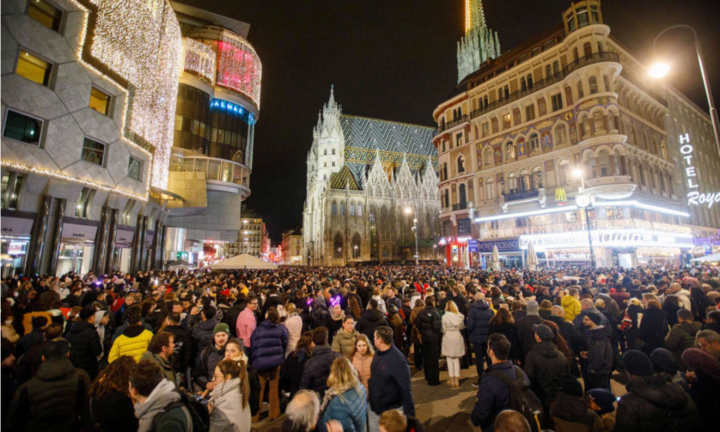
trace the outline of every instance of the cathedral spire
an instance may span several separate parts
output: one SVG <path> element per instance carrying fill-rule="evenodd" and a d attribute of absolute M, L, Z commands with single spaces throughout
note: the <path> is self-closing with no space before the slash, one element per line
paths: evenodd
<path fill-rule="evenodd" d="M 458 82 L 460 82 L 467 76 L 478 70 L 483 63 L 490 59 L 496 58 L 500 56 L 500 46 L 497 33 L 489 29 L 486 24 L 482 0 L 465 0 L 465 35 L 459 43 L 457 48 Z"/>
<path fill-rule="evenodd" d="M 334 92 L 334 85 L 331 84 L 331 89 L 330 96 L 329 100 L 328 105 L 329 108 L 333 108 L 335 107 Z"/>

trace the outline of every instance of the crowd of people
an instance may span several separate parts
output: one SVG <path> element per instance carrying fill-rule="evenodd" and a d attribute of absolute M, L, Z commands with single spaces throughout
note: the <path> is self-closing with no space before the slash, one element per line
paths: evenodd
<path fill-rule="evenodd" d="M 256 422 L 279 419 L 277 430 L 300 432 L 422 432 L 424 426 L 417 420 L 410 376 L 422 371 L 427 385 L 459 389 L 468 378 L 477 389 L 470 421 L 482 431 L 584 431 L 595 432 L 712 430 L 720 399 L 720 273 L 717 268 L 576 268 L 500 271 L 423 266 L 386 266 L 359 268 L 283 268 L 271 271 L 189 271 L 128 274 L 9 277 L 2 280 L 2 429 L 10 431 L 221 431 L 250 432 Z M 440 369 L 447 370 L 447 382 L 440 382 Z"/>

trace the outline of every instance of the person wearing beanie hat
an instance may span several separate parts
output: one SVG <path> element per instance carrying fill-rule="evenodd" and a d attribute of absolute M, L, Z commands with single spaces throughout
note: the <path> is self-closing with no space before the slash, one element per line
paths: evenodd
<path fill-rule="evenodd" d="M 609 380 L 612 369 L 614 354 L 610 340 L 605 332 L 605 326 L 600 324 L 603 318 L 599 313 L 590 312 L 584 314 L 582 323 L 589 331 L 588 350 L 580 353 L 581 357 L 585 359 L 587 372 L 584 377 L 586 391 L 595 388 L 610 388 L 610 384 Z"/>
<path fill-rule="evenodd" d="M 649 358 L 642 352 L 638 350 L 628 350 L 623 356 L 622 361 L 628 380 L 626 386 L 627 393 L 622 396 L 617 405 L 615 432 L 633 431 L 664 432 L 702 430 L 697 407 L 690 397 L 679 385 L 672 383 L 669 377 L 664 374 L 654 374 L 653 366 Z"/>
<path fill-rule="evenodd" d="M 582 385 L 576 378 L 569 374 L 564 374 L 560 380 L 560 384 L 562 391 L 558 393 L 556 398 L 551 407 L 549 413 L 550 418 L 554 426 L 553 430 L 557 432 L 592 432 L 604 430 L 602 420 L 599 415 L 590 409 L 588 402 L 584 397 Z"/>
<path fill-rule="evenodd" d="M 76 321 L 71 325 L 69 330 L 66 335 L 66 339 L 71 343 L 72 361 L 74 367 L 85 370 L 88 374 L 91 380 L 94 380 L 98 373 L 98 362 L 97 358 L 103 351 L 99 335 L 94 325 L 95 312 L 94 308 L 89 307 L 81 310 Z"/>
<path fill-rule="evenodd" d="M 610 390 L 604 389 L 593 389 L 588 392 L 588 399 L 590 408 L 600 416 L 605 427 L 605 431 L 614 431 L 616 420 L 615 406 L 614 405 L 617 400 L 614 394 Z"/>
<path fill-rule="evenodd" d="M 517 321 L 518 338 L 522 344 L 523 352 L 523 362 L 534 346 L 537 343 L 533 326 L 537 324 L 541 324 L 543 320 L 538 314 L 539 306 L 537 301 L 531 300 L 527 302 L 527 315 Z"/>
<path fill-rule="evenodd" d="M 669 375 L 675 383 L 680 384 L 684 378 L 679 374 L 675 358 L 672 352 L 664 348 L 656 348 L 650 356 L 650 359 L 653 365 L 655 373 L 665 373 Z"/>
<path fill-rule="evenodd" d="M 230 330 L 228 325 L 224 323 L 218 323 L 214 328 L 213 333 L 213 337 L 214 337 L 220 332 L 222 332 L 228 335 L 229 338 L 230 334 Z"/>
<path fill-rule="evenodd" d="M 530 381 L 532 390 L 542 402 L 544 408 L 543 427 L 551 427 L 549 412 L 552 402 L 554 402 L 560 386 L 562 377 L 568 370 L 567 358 L 557 348 L 552 341 L 554 335 L 552 329 L 544 324 L 532 325 L 535 335 L 536 343 L 527 355 L 524 370 Z"/>
<path fill-rule="evenodd" d="M 214 390 L 214 383 L 212 379 L 217 364 L 225 358 L 225 349 L 230 336 L 229 326 L 224 323 L 218 323 L 213 328 L 213 343 L 201 350 L 198 354 L 195 362 L 196 366 L 192 372 L 194 382 L 202 389 Z"/>

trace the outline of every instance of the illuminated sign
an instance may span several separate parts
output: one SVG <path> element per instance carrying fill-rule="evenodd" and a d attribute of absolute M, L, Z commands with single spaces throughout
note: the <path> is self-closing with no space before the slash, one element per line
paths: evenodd
<path fill-rule="evenodd" d="M 686 178 L 687 176 L 688 189 L 698 189 L 700 185 L 692 178 L 697 177 L 697 173 L 692 161 L 693 161 L 693 147 L 690 143 L 689 133 L 679 136 L 680 148 L 680 152 L 687 165 L 685 170 Z M 720 192 L 702 193 L 696 190 L 694 191 L 690 190 L 687 195 L 688 204 L 696 205 L 707 204 L 710 209 L 713 204 L 720 201 Z"/>
<path fill-rule="evenodd" d="M 637 229 L 605 229 L 591 231 L 593 246 L 608 247 L 665 247 L 688 248 L 693 247 L 692 235 Z M 521 249 L 527 249 L 530 242 L 534 245 L 537 251 L 543 251 L 547 249 L 589 247 L 587 230 L 574 232 L 528 235 L 520 236 L 519 243 Z"/>

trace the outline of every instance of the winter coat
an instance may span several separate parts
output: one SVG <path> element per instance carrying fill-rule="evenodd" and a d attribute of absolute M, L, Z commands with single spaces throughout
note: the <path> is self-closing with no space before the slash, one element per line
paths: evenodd
<path fill-rule="evenodd" d="M 415 344 L 422 344 L 422 342 L 419 330 L 417 326 L 417 317 L 420 312 L 424 309 L 424 306 L 412 308 L 409 319 L 408 323 L 411 328 L 411 342 Z"/>
<path fill-rule="evenodd" d="M 654 309 L 647 309 L 641 321 L 638 337 L 644 344 L 642 348 L 643 352 L 649 355 L 655 348 L 665 348 L 665 338 L 668 333 L 668 325 L 666 315 L 662 310 Z"/>
<path fill-rule="evenodd" d="M 208 404 L 213 407 L 210 417 L 209 432 L 251 432 L 251 415 L 249 402 L 245 407 L 242 407 L 242 394 L 240 390 L 240 378 L 233 378 L 217 385 L 213 392 Z"/>
<path fill-rule="evenodd" d="M 245 299 L 236 301 L 234 305 L 226 311 L 226 312 L 223 316 L 222 322 L 228 324 L 232 337 L 237 337 L 237 321 L 240 314 L 245 308 L 247 304 Z"/>
<path fill-rule="evenodd" d="M 344 432 L 366 432 L 367 407 L 367 396 L 364 386 L 360 386 L 359 389 L 352 388 L 345 391 L 342 394 L 333 396 L 326 407 L 322 418 L 317 425 L 320 432 L 327 432 L 326 424 L 331 420 L 339 421 L 342 425 Z"/>
<path fill-rule="evenodd" d="M 126 393 L 111 389 L 99 399 L 92 395 L 90 397 L 89 409 L 92 408 L 92 416 L 87 416 L 86 420 L 87 430 L 95 430 L 93 424 L 99 424 L 98 432 L 116 432 L 135 431 L 138 427 L 138 421 L 134 414 L 134 407 L 132 399 Z"/>
<path fill-rule="evenodd" d="M 580 302 L 577 298 L 569 295 L 565 295 L 561 301 L 561 305 L 565 312 L 565 320 L 568 321 L 573 322 L 575 318 L 582 310 Z"/>
<path fill-rule="evenodd" d="M 300 338 L 302 334 L 302 326 L 303 328 L 302 318 L 296 313 L 291 313 L 282 324 L 287 328 L 288 332 L 288 342 L 286 352 L 293 352 L 295 349 Z"/>
<path fill-rule="evenodd" d="M 415 407 L 411 387 L 411 379 L 409 365 L 403 353 L 396 346 L 391 346 L 387 351 L 377 351 L 372 362 L 369 383 L 369 401 L 371 409 L 378 415 L 390 409 L 402 408 L 405 415 L 415 416 Z"/>
<path fill-rule="evenodd" d="M 471 420 L 473 425 L 481 427 L 482 432 L 493 432 L 495 419 L 500 412 L 510 407 L 510 387 L 500 380 L 492 376 L 488 373 L 485 373 L 480 382 L 474 407 L 471 414 Z M 514 381 L 518 378 L 517 371 L 521 374 L 521 378 L 530 386 L 530 381 L 522 370 L 515 367 L 510 360 L 492 365 L 488 368 L 488 372 L 498 370 Z"/>
<path fill-rule="evenodd" d="M 697 322 L 685 322 L 674 325 L 667 336 L 665 343 L 665 347 L 673 353 L 676 359 L 676 363 L 678 370 L 685 371 L 687 368 L 681 358 L 682 354 L 686 349 L 695 347 L 695 340 L 696 334 L 701 330 L 701 323 Z"/>
<path fill-rule="evenodd" d="M 17 353 L 18 357 L 23 354 L 28 353 L 31 349 L 44 343 L 44 330 L 40 329 L 35 329 L 20 338 L 17 344 Z"/>
<path fill-rule="evenodd" d="M 181 373 L 185 373 L 187 369 L 192 363 L 193 349 L 193 341 L 190 332 L 179 326 L 167 326 L 162 330 L 171 333 L 174 337 L 174 348 L 172 361 L 173 369 Z"/>
<path fill-rule="evenodd" d="M 224 359 L 225 353 L 225 347 L 218 351 L 215 345 L 205 347 L 203 351 L 199 352 L 195 361 L 195 367 L 192 372 L 192 376 L 195 383 L 203 389 L 205 389 L 208 382 L 212 381 L 215 369 L 218 363 Z"/>
<path fill-rule="evenodd" d="M 316 303 L 313 308 L 311 313 L 311 317 L 313 328 L 325 327 L 328 328 L 328 324 L 331 319 L 330 314 L 327 307 Z"/>
<path fill-rule="evenodd" d="M 532 350 L 528 353 L 524 367 L 524 371 L 528 377 L 531 383 L 531 388 L 537 397 L 542 401 L 544 406 L 549 407 L 555 399 L 557 394 L 561 391 L 561 379 L 562 375 L 568 372 L 568 365 L 566 357 L 559 351 L 551 341 L 543 341 L 534 345 Z"/>
<path fill-rule="evenodd" d="M 463 314 L 445 313 L 441 320 L 443 336 L 442 342 L 441 353 L 447 357 L 454 358 L 459 358 L 465 355 L 465 343 L 460 331 L 465 328 Z"/>
<path fill-rule="evenodd" d="M 467 327 L 470 341 L 474 344 L 482 344 L 487 343 L 489 336 L 489 331 L 490 321 L 495 314 L 486 301 L 478 301 L 471 304 L 467 319 Z"/>
<path fill-rule="evenodd" d="M 329 345 L 322 345 L 314 347 L 312 357 L 306 362 L 303 373 L 300 385 L 300 389 L 311 389 L 318 393 L 321 399 L 327 389 L 327 379 L 329 375 L 332 362 L 337 358 L 342 357 L 340 353 L 332 351 Z"/>
<path fill-rule="evenodd" d="M 146 351 L 153 334 L 142 326 L 138 325 L 126 328 L 122 335 L 115 340 L 110 351 L 107 363 L 111 363 L 121 356 L 126 355 L 133 356 L 137 362 Z"/>
<path fill-rule="evenodd" d="M 430 306 L 427 306 L 419 313 L 416 324 L 420 331 L 423 343 L 432 342 L 439 342 L 442 330 L 441 319 L 436 309 Z"/>
<path fill-rule="evenodd" d="M 596 326 L 590 333 L 590 337 L 588 345 L 587 362 L 588 369 L 592 373 L 610 373 L 612 369 L 614 354 L 611 343 L 604 330 L 603 326 Z"/>
<path fill-rule="evenodd" d="M 335 336 L 332 343 L 332 350 L 341 354 L 345 357 L 349 357 L 354 349 L 355 343 L 359 334 L 357 331 L 353 330 L 352 333 L 348 333 L 342 328 Z"/>
<path fill-rule="evenodd" d="M 250 309 L 246 308 L 239 314 L 237 321 L 236 327 L 236 331 L 237 337 L 243 341 L 245 347 L 251 347 L 251 337 L 257 325 L 257 320 L 254 313 Z"/>
<path fill-rule="evenodd" d="M 97 376 L 98 370 L 98 363 L 97 358 L 102 352 L 102 345 L 98 334 L 94 326 L 85 321 L 78 321 L 73 323 L 66 337 L 71 346 L 73 367 L 85 370 L 92 380 Z"/>
<path fill-rule="evenodd" d="M 285 351 L 288 341 L 288 332 L 286 327 L 268 320 L 264 320 L 254 331 L 251 338 L 252 343 L 251 358 L 251 365 L 259 371 L 265 371 L 272 370 L 282 365 L 285 358 Z"/>
<path fill-rule="evenodd" d="M 215 327 L 218 323 L 216 319 L 214 318 L 205 321 L 201 321 L 198 325 L 193 328 L 191 332 L 192 337 L 195 343 L 195 352 L 200 352 L 206 348 L 206 347 L 214 344 L 214 337 L 213 332 Z"/>
<path fill-rule="evenodd" d="M 82 369 L 75 368 L 67 358 L 46 360 L 40 367 L 35 377 L 18 388 L 15 394 L 7 424 L 7 430 L 12 431 L 45 432 L 52 431 L 65 432 L 72 432 L 80 430 L 79 418 L 84 415 L 90 381 L 88 374 Z"/>
<path fill-rule="evenodd" d="M 533 325 L 542 323 L 543 320 L 537 315 L 527 315 L 519 320 L 516 324 L 518 334 L 518 338 L 522 346 L 523 352 L 523 356 L 521 360 L 525 359 L 536 343 L 534 330 L 532 328 Z"/>
<path fill-rule="evenodd" d="M 489 336 L 495 334 L 502 334 L 507 338 L 511 345 L 509 360 L 522 360 L 522 346 L 518 337 L 517 329 L 515 323 L 504 323 L 501 325 L 491 325 L 489 328 Z"/>
<path fill-rule="evenodd" d="M 302 349 L 297 356 L 293 352 L 286 358 L 281 368 L 281 379 L 284 389 L 293 396 L 300 388 L 301 380 L 303 376 L 305 364 L 310 357 L 307 356 L 304 349 Z"/>
<path fill-rule="evenodd" d="M 175 392 L 173 384 L 163 379 L 156 387 L 145 402 L 134 406 L 135 415 L 139 420 L 138 432 L 160 431 L 174 431 L 181 432 L 185 431 L 189 432 L 192 428 L 191 418 L 188 410 L 184 406 L 172 407 L 168 405 L 177 403 L 180 399 L 179 393 Z"/>
<path fill-rule="evenodd" d="M 700 422 L 697 408 L 691 399 L 680 386 L 669 382 L 669 378 L 662 375 L 654 375 L 650 377 L 632 377 L 626 385 L 627 392 L 619 401 L 617 407 L 616 424 L 613 432 L 692 432 L 701 430 Z"/>
<path fill-rule="evenodd" d="M 586 342 L 582 334 L 578 332 L 574 325 L 570 322 L 566 321 L 560 317 L 556 316 L 551 316 L 548 320 L 553 322 L 558 326 L 560 334 L 566 341 L 571 352 L 574 355 L 582 351 L 586 350 Z"/>
<path fill-rule="evenodd" d="M 379 309 L 369 309 L 364 311 L 363 311 L 356 325 L 356 331 L 367 336 L 370 341 L 374 341 L 374 332 L 377 327 L 382 326 L 389 326 L 385 316 Z"/>
<path fill-rule="evenodd" d="M 602 418 L 596 413 L 589 408 L 588 403 L 586 399 L 573 396 L 560 392 L 557 396 L 550 409 L 550 416 L 555 426 L 555 432 L 613 432 L 611 431 L 606 431 Z"/>
<path fill-rule="evenodd" d="M 173 383 L 177 387 L 177 383 L 175 377 L 175 373 L 170 362 L 166 360 L 159 355 L 154 353 L 147 351 L 142 355 L 141 360 L 149 360 L 158 365 L 161 371 L 164 378 Z"/>
<path fill-rule="evenodd" d="M 366 390 L 366 392 L 369 392 L 369 381 L 371 374 L 371 367 L 374 356 L 364 356 L 358 353 L 356 353 L 352 358 L 352 363 L 355 368 L 358 372 L 359 378 Z"/>

